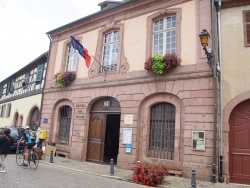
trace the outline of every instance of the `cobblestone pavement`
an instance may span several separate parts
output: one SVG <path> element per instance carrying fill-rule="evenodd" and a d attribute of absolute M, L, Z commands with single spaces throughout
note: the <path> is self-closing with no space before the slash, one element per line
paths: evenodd
<path fill-rule="evenodd" d="M 68 168 L 60 168 L 60 166 L 52 165 L 48 165 L 45 161 L 41 161 L 41 162 L 36 170 L 33 170 L 29 167 L 25 167 L 17 166 L 15 158 L 15 155 L 8 155 L 6 161 L 6 173 L 0 173 L 0 188 L 108 188 L 141 188 L 146 188 L 146 186 L 141 185 L 125 181 L 121 181 L 116 179 L 102 177 L 100 176 L 88 174 L 83 171 L 79 171 Z"/>
<path fill-rule="evenodd" d="M 110 175 L 110 166 L 109 164 L 103 165 L 94 163 L 86 162 L 81 162 L 74 160 L 68 159 L 61 157 L 53 157 L 53 160 L 51 160 L 50 156 L 44 156 L 42 160 L 40 160 L 40 163 L 59 168 L 76 172 L 79 172 L 96 176 L 121 180 L 131 182 L 132 172 L 131 170 L 118 169 L 115 165 L 114 170 L 114 175 Z M 190 188 L 191 186 L 191 180 L 183 177 L 167 176 L 166 180 L 162 186 L 159 187 L 166 188 Z M 233 184 L 219 183 L 211 184 L 213 183 L 202 181 L 198 181 L 197 179 L 196 183 L 196 187 L 199 188 L 250 188 L 250 185 Z M 129 187 L 136 187 L 136 184 L 131 183 Z M 9 156 L 14 158 L 16 156 L 12 155 L 14 156 Z"/>
<path fill-rule="evenodd" d="M 114 176 L 110 176 L 110 165 L 103 165 L 87 162 L 81 162 L 61 157 L 54 157 L 53 159 L 53 163 L 49 163 L 51 157 L 45 156 L 43 160 L 40 162 L 43 162 L 50 165 L 54 165 L 60 167 L 67 168 L 72 170 L 81 171 L 85 173 L 101 176 L 105 177 L 118 179 L 126 181 L 131 181 L 132 173 L 132 171 L 130 170 L 119 169 L 115 167 L 114 170 Z M 166 180 L 162 186 L 160 187 L 167 188 L 190 188 L 191 186 L 191 179 L 184 178 L 182 177 L 168 176 Z M 250 188 L 250 185 L 237 184 L 217 183 L 212 183 L 204 181 L 198 181 L 197 179 L 196 183 L 196 187 L 199 188 Z"/>

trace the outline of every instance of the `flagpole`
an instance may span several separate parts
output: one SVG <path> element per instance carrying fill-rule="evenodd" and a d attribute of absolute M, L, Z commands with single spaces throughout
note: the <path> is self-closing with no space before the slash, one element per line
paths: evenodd
<path fill-rule="evenodd" d="M 104 82 L 105 80 L 106 82 L 106 78 L 107 68 L 105 66 L 101 65 L 101 63 L 92 55 L 91 55 L 93 58 L 101 67 L 105 72 Z"/>

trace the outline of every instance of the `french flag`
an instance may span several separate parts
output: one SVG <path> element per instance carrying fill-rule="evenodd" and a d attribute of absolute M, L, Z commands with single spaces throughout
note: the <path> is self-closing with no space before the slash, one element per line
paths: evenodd
<path fill-rule="evenodd" d="M 89 68 L 91 61 L 91 57 L 88 53 L 88 50 L 81 45 L 75 38 L 71 36 L 71 42 L 74 49 L 78 51 L 78 52 L 85 60 L 87 68 Z"/>

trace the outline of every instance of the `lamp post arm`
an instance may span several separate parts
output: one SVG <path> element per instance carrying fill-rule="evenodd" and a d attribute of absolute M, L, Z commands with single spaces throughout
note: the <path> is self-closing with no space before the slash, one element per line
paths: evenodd
<path fill-rule="evenodd" d="M 208 60 L 208 64 L 210 65 L 211 68 L 211 60 L 213 56 L 212 53 L 207 50 L 206 46 L 204 46 L 203 49 L 204 50 Z"/>

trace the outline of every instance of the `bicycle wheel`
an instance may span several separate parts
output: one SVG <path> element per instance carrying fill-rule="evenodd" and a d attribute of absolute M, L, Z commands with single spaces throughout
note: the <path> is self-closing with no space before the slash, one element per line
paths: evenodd
<path fill-rule="evenodd" d="M 22 152 L 18 153 L 16 155 L 16 162 L 18 166 L 21 166 L 23 164 L 24 160 Z"/>
<path fill-rule="evenodd" d="M 38 166 L 39 164 L 39 158 L 37 154 L 35 153 L 33 153 L 29 155 L 29 159 L 28 163 L 31 169 L 35 170 Z"/>

